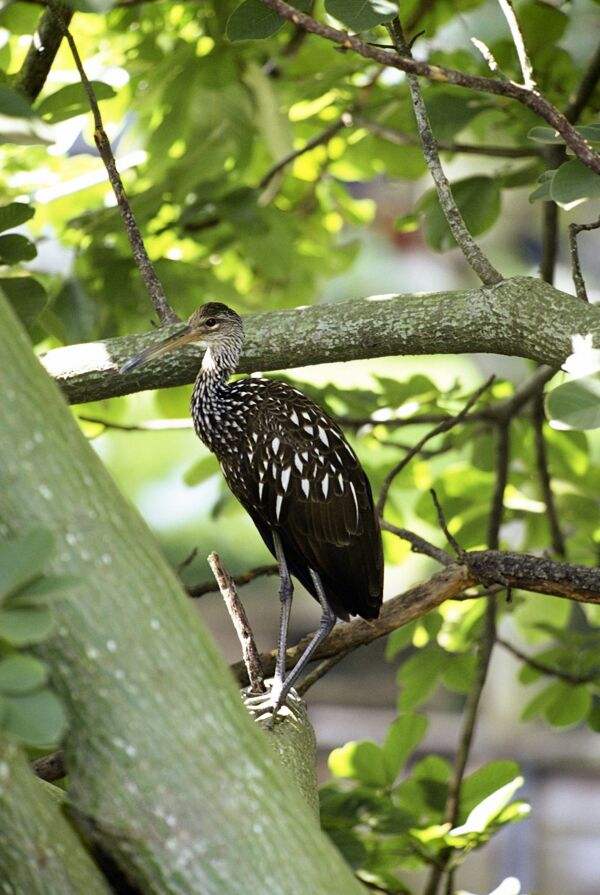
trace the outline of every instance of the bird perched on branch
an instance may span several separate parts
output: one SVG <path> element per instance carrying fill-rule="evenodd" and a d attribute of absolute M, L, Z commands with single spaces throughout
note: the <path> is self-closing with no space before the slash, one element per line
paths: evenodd
<path fill-rule="evenodd" d="M 245 337 L 241 317 L 224 304 L 211 302 L 198 308 L 181 331 L 148 348 L 121 368 L 123 373 L 162 354 L 192 342 L 206 348 L 191 399 L 191 411 L 197 435 L 217 457 L 230 490 L 247 511 L 279 566 L 281 611 L 276 672 L 267 702 L 276 712 L 316 649 L 331 631 L 337 618 L 346 619 L 353 614 L 371 620 L 378 616 L 382 600 L 383 558 L 380 528 L 368 479 L 339 427 L 320 406 L 289 385 L 275 380 L 249 378 L 227 383 L 237 366 Z M 292 575 L 319 601 L 322 613 L 318 630 L 293 669 L 285 676 L 287 635 L 293 592 Z"/>

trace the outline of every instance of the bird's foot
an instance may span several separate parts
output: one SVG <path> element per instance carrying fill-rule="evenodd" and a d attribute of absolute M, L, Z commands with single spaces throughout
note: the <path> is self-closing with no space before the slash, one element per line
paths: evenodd
<path fill-rule="evenodd" d="M 302 700 L 294 688 L 285 691 L 282 682 L 275 679 L 270 679 L 265 682 L 267 688 L 265 692 L 260 694 L 251 693 L 250 688 L 246 688 L 241 691 L 244 704 L 255 720 L 262 722 L 269 720 L 271 727 L 276 718 L 280 720 L 294 713 L 294 708 L 301 704 Z"/>

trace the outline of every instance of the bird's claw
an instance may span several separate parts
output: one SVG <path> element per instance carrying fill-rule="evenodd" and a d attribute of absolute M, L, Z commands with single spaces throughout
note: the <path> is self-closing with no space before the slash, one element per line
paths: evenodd
<path fill-rule="evenodd" d="M 268 719 L 273 723 L 276 717 L 282 718 L 294 712 L 294 708 L 300 705 L 302 701 L 296 690 L 292 687 L 284 695 L 282 683 L 272 678 L 266 682 L 267 689 L 263 693 L 255 694 L 249 687 L 241 690 L 242 699 L 246 707 L 255 720 L 262 722 Z"/>

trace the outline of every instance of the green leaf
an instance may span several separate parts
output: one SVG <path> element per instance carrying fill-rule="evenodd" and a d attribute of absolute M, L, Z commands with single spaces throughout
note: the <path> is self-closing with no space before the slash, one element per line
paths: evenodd
<path fill-rule="evenodd" d="M 500 212 L 501 202 L 499 186 L 494 179 L 483 176 L 474 176 L 451 184 L 452 192 L 456 203 L 464 219 L 467 228 L 473 236 L 481 235 L 494 224 Z M 422 212 L 424 220 L 424 232 L 428 244 L 437 251 L 445 251 L 456 245 L 441 208 L 435 191 L 430 191 L 418 202 L 417 209 Z"/>
<path fill-rule="evenodd" d="M 574 686 L 562 681 L 557 681 L 541 691 L 525 708 L 522 714 L 522 720 L 528 721 L 540 714 L 544 714 L 547 721 L 554 727 L 560 727 L 573 726 L 580 723 L 589 712 L 592 702 L 591 694 L 585 686 Z"/>
<path fill-rule="evenodd" d="M 33 217 L 35 212 L 34 208 L 29 204 L 22 202 L 15 202 L 0 207 L 0 232 L 14 228 L 24 223 Z"/>
<path fill-rule="evenodd" d="M 226 36 L 231 42 L 268 38 L 276 34 L 285 23 L 284 19 L 271 9 L 258 0 L 245 0 L 232 13 L 227 23 L 226 30 Z M 310 6 L 309 0 L 296 0 L 289 5 L 306 12 Z"/>
<path fill-rule="evenodd" d="M 332 751 L 328 760 L 329 769 L 334 776 L 356 779 L 370 786 L 382 787 L 387 785 L 391 782 L 385 765 L 383 751 L 376 743 L 368 741 L 350 742 Z"/>
<path fill-rule="evenodd" d="M 558 386 L 547 394 L 545 402 L 547 417 L 553 425 L 568 429 L 587 430 L 600 427 L 600 375 L 592 375 L 582 377 Z"/>
<path fill-rule="evenodd" d="M 35 693 L 10 697 L 6 697 L 6 711 L 2 725 L 5 733 L 15 738 L 24 744 L 32 746 L 40 746 L 54 744 L 59 740 L 66 727 L 66 718 L 64 710 L 57 696 L 47 688 Z"/>
<path fill-rule="evenodd" d="M 41 577 L 27 585 L 11 596 L 10 601 L 10 607 L 14 608 L 23 605 L 35 605 L 46 602 L 56 597 L 65 598 L 65 592 L 80 585 L 84 579 L 80 576 L 72 576 L 50 575 Z"/>
<path fill-rule="evenodd" d="M 356 32 L 366 31 L 378 25 L 391 21 L 398 13 L 398 4 L 387 0 L 325 0 L 325 7 L 328 13 Z"/>
<path fill-rule="evenodd" d="M 23 118 L 30 118 L 35 116 L 35 113 L 23 95 L 4 84 L 0 84 L 0 115 Z"/>
<path fill-rule="evenodd" d="M 284 20 L 273 10 L 266 6 L 259 0 L 244 0 L 244 2 L 233 11 L 227 23 L 226 34 L 229 40 L 233 42 L 246 40 L 263 39 L 270 37 L 277 33 L 284 24 Z"/>
<path fill-rule="evenodd" d="M 45 664 L 39 660 L 31 656 L 16 654 L 0 660 L 0 692 L 6 695 L 24 693 L 38 689 L 47 681 L 48 670 Z"/>
<path fill-rule="evenodd" d="M 5 541 L 0 543 L 0 604 L 12 593 L 18 591 L 26 584 L 39 576 L 51 557 L 54 545 L 52 533 L 45 529 L 36 529 L 25 535 Z"/>
<path fill-rule="evenodd" d="M 23 261 L 29 261 L 36 257 L 37 251 L 35 247 L 31 241 L 20 234 L 12 233 L 0 236 L 0 264 L 6 264 L 11 265 Z"/>
<path fill-rule="evenodd" d="M 508 760 L 497 760 L 488 763 L 466 777 L 462 784 L 460 804 L 461 810 L 461 816 L 469 815 L 474 808 L 500 787 L 506 785 L 519 776 L 520 768 L 516 762 Z"/>
<path fill-rule="evenodd" d="M 408 711 L 417 707 L 427 700 L 437 685 L 439 677 L 443 672 L 449 660 L 450 656 L 437 646 L 432 645 L 420 650 L 404 662 L 398 673 L 398 680 L 402 687 L 398 701 L 398 707 L 403 711 Z"/>
<path fill-rule="evenodd" d="M 563 164 L 556 171 L 550 185 L 550 195 L 553 200 L 562 205 L 566 205 L 586 199 L 600 198 L 600 177 L 593 171 L 576 158 Z"/>
<path fill-rule="evenodd" d="M 393 783 L 409 757 L 422 740 L 427 730 L 428 722 L 424 715 L 412 715 L 406 714 L 394 721 L 388 730 L 383 747 L 383 758 L 389 784 Z"/>
<path fill-rule="evenodd" d="M 527 137 L 535 142 L 552 145 L 565 145 L 564 138 L 554 129 L 547 127 L 538 126 L 533 128 L 528 132 Z M 600 124 L 591 124 L 593 125 L 580 126 L 575 128 L 577 133 L 591 144 L 600 143 Z"/>
<path fill-rule="evenodd" d="M 0 608 L 0 637 L 6 640 L 15 646 L 22 646 L 42 642 L 52 631 L 54 624 L 54 618 L 50 610 L 44 606 L 24 606 L 17 608 Z"/>
<path fill-rule="evenodd" d="M 470 813 L 465 823 L 451 830 L 452 835 L 463 835 L 471 833 L 480 833 L 486 830 L 491 823 L 508 803 L 519 788 L 524 784 L 524 779 L 521 775 L 498 789 L 477 805 Z"/>
<path fill-rule="evenodd" d="M 36 113 L 50 123 L 56 123 L 78 115 L 88 113 L 90 109 L 89 102 L 84 88 L 81 82 L 64 86 L 42 100 L 36 108 Z M 98 101 L 109 99 L 116 95 L 114 89 L 104 82 L 92 81 L 91 86 Z"/>
<path fill-rule="evenodd" d="M 47 295 L 43 286 L 33 277 L 25 276 L 7 277 L 0 278 L 0 288 L 12 306 L 15 312 L 25 327 L 29 329 L 34 325 L 39 315 L 47 303 Z"/>
<path fill-rule="evenodd" d="M 547 720 L 553 727 L 564 727 L 577 725 L 585 719 L 591 707 L 592 699 L 590 692 L 585 686 L 572 686 L 563 681 L 557 681 L 553 686 L 553 699 L 546 707 L 544 713 Z"/>

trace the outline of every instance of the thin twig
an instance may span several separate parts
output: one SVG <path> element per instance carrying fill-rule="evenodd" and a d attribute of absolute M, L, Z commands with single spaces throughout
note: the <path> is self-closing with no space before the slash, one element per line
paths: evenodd
<path fill-rule="evenodd" d="M 584 224 L 571 223 L 568 230 L 569 234 L 569 245 L 573 280 L 577 296 L 585 302 L 589 302 L 585 281 L 582 272 L 580 263 L 577 239 L 579 233 L 585 231 L 591 231 L 600 228 L 600 217 L 595 221 L 590 223 Z"/>
<path fill-rule="evenodd" d="M 106 169 L 125 227 L 132 251 L 132 256 L 162 325 L 180 320 L 168 302 L 162 286 L 148 255 L 138 226 L 125 191 L 103 123 L 97 100 L 92 86 L 85 72 L 77 47 L 64 19 L 61 5 L 55 0 L 49 0 L 49 6 L 62 32 L 68 43 L 91 109 L 94 121 L 94 139 L 100 155 Z"/>
<path fill-rule="evenodd" d="M 135 424 L 124 424 L 85 414 L 78 414 L 78 419 L 82 421 L 101 426 L 105 429 L 130 432 L 165 431 L 187 430 L 193 428 L 193 421 L 189 419 L 150 420 Z"/>
<path fill-rule="evenodd" d="M 350 115 L 343 114 L 340 119 L 313 137 L 296 150 L 290 152 L 282 158 L 265 173 L 259 183 L 258 187 L 261 191 L 269 184 L 273 177 L 289 164 L 307 152 L 321 145 L 328 143 L 342 128 L 352 126 L 352 120 Z"/>
<path fill-rule="evenodd" d="M 208 557 L 208 562 L 214 575 L 240 642 L 244 663 L 250 684 L 250 691 L 254 696 L 266 692 L 266 688 L 264 684 L 264 675 L 260 659 L 260 655 L 256 646 L 246 613 L 237 593 L 233 580 L 223 566 L 217 553 L 213 551 Z"/>
<path fill-rule="evenodd" d="M 594 93 L 600 77 L 600 43 L 599 43 L 584 72 L 575 94 L 570 98 L 564 112 L 565 117 L 570 123 L 574 124 L 579 118 L 581 114 L 587 106 Z"/>
<path fill-rule="evenodd" d="M 533 404 L 532 421 L 534 433 L 536 464 L 538 476 L 546 509 L 553 550 L 561 558 L 566 558 L 566 549 L 564 536 L 560 526 L 559 517 L 556 507 L 549 468 L 544 428 L 545 416 L 543 390 L 540 391 Z"/>
<path fill-rule="evenodd" d="M 194 547 L 183 560 L 178 563 L 175 569 L 177 575 L 180 576 L 183 570 L 187 568 L 194 560 L 198 553 L 198 548 Z"/>
<path fill-rule="evenodd" d="M 594 683 L 598 681 L 598 673 L 594 674 L 583 674 L 579 675 L 547 664 L 523 652 L 515 646 L 501 637 L 497 637 L 495 641 L 510 653 L 530 667 L 544 674 L 556 677 L 570 684 L 575 685 Z"/>
<path fill-rule="evenodd" d="M 488 525 L 488 547 L 496 551 L 499 546 L 499 535 L 504 509 L 504 495 L 508 479 L 508 474 L 510 451 L 510 428 L 508 423 L 504 423 L 497 426 L 496 465 L 496 475 Z"/>
<path fill-rule="evenodd" d="M 533 75 L 533 69 L 526 50 L 524 39 L 520 26 L 513 8 L 511 0 L 497 0 L 508 24 L 518 57 L 523 77 L 523 84 L 525 88 L 533 91 L 536 85 Z"/>
<path fill-rule="evenodd" d="M 495 377 L 491 376 L 470 398 L 460 412 L 456 416 L 446 418 L 420 440 L 392 469 L 384 479 L 377 504 L 377 509 L 380 515 L 383 513 L 391 485 L 396 477 L 421 450 L 426 443 L 437 435 L 447 431 L 462 422 L 485 391 L 491 387 Z"/>
<path fill-rule="evenodd" d="M 382 530 L 389 532 L 410 543 L 413 552 L 429 556 L 441 564 L 447 566 L 455 562 L 455 558 L 449 553 L 425 540 L 424 538 L 404 528 L 396 526 L 381 517 L 380 522 Z"/>
<path fill-rule="evenodd" d="M 442 506 L 437 496 L 436 491 L 432 488 L 430 492 L 437 514 L 439 525 L 456 554 L 457 558 L 462 559 L 466 553 L 451 533 L 448 528 Z"/>
<path fill-rule="evenodd" d="M 424 158 L 436 188 L 440 206 L 453 236 L 467 262 L 485 285 L 494 285 L 502 281 L 503 277 L 494 267 L 470 234 L 463 217 L 454 199 L 450 185 L 443 170 L 418 79 L 415 74 L 407 73 L 407 79 L 419 134 L 422 144 Z M 395 45 L 398 55 L 404 57 L 413 55 L 405 41 L 399 19 L 395 18 L 388 27 L 388 31 Z"/>
<path fill-rule="evenodd" d="M 278 574 L 278 567 L 275 563 L 256 567 L 238 575 L 232 577 L 233 582 L 236 587 L 244 586 L 259 577 L 274 575 Z M 219 591 L 219 587 L 215 582 L 210 581 L 199 584 L 188 586 L 186 589 L 189 596 L 193 598 L 199 598 L 208 593 Z"/>

